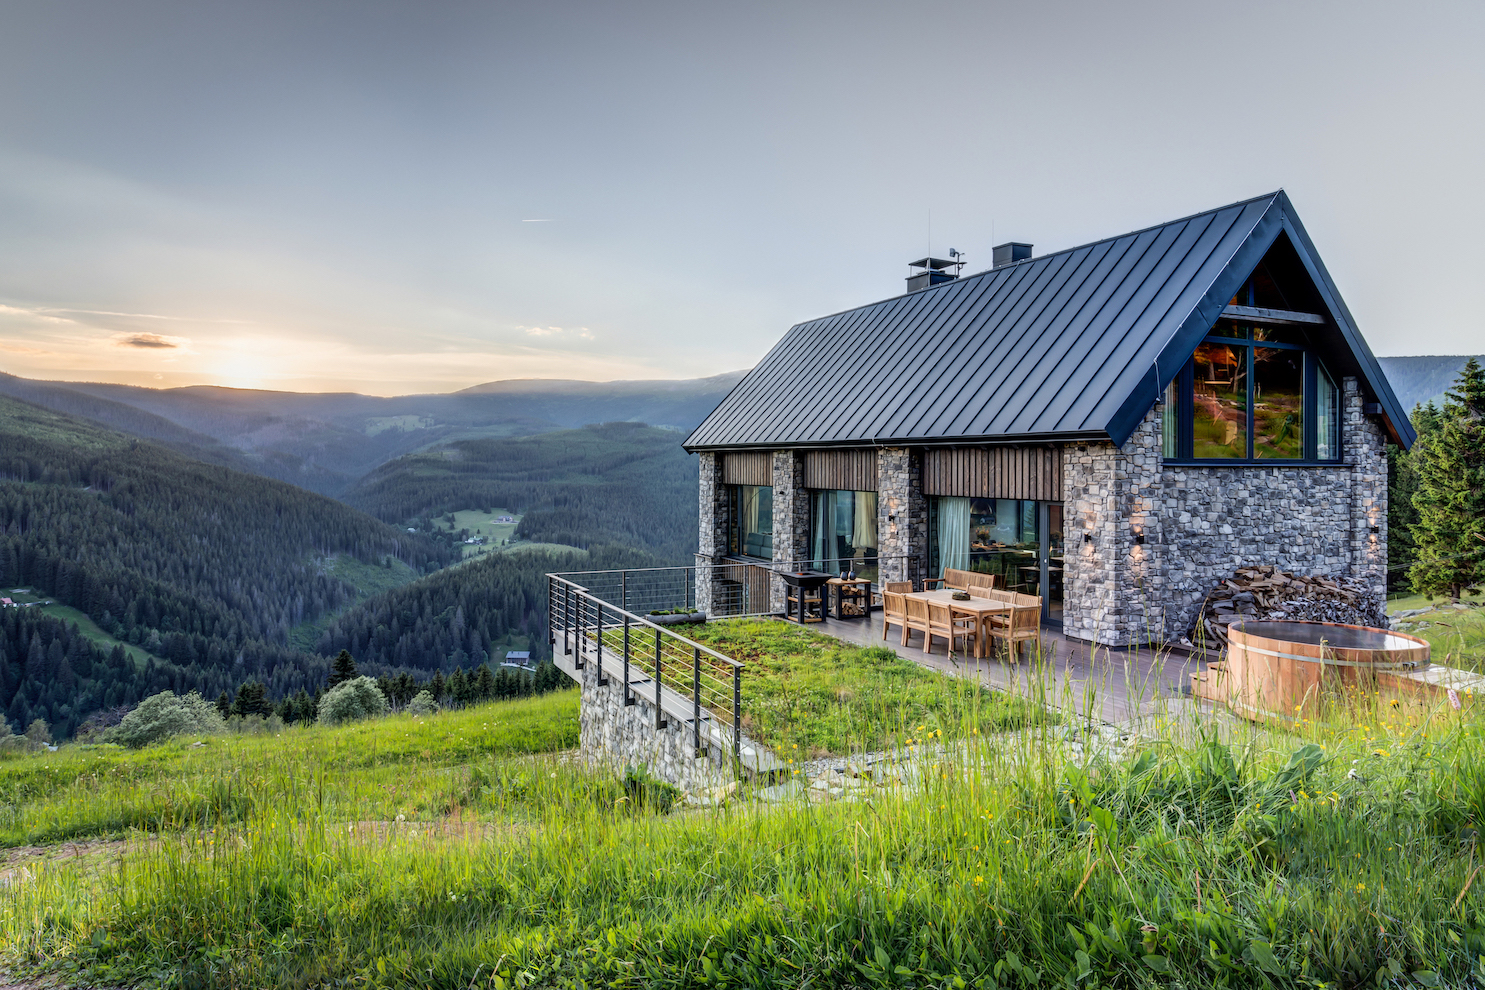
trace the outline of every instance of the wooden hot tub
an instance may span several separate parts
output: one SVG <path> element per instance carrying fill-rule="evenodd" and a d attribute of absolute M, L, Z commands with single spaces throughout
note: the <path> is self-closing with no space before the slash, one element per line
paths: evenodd
<path fill-rule="evenodd" d="M 1202 695 L 1226 702 L 1246 717 L 1292 719 L 1315 708 L 1326 693 L 1373 692 L 1395 693 L 1416 679 L 1415 675 L 1430 665 L 1430 644 L 1418 637 L 1371 627 L 1318 622 L 1245 620 L 1229 626 L 1230 644 L 1225 662 L 1210 664 Z"/>

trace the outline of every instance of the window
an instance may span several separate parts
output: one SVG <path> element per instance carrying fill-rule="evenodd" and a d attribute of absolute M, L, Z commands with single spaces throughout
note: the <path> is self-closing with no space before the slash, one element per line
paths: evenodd
<path fill-rule="evenodd" d="M 866 567 L 874 567 L 878 553 L 877 496 L 876 492 L 859 492 L 840 490 L 811 490 L 811 530 L 810 543 L 812 568 L 834 573 L 845 570 L 863 571 Z"/>
<path fill-rule="evenodd" d="M 1304 333 L 1295 326 L 1273 326 L 1224 318 L 1219 321 L 1166 390 L 1162 412 L 1163 452 L 1166 459 L 1214 462 L 1330 461 L 1339 458 L 1339 397 L 1333 380 L 1310 351 Z M 1250 286 L 1246 296 L 1250 301 L 1280 303 L 1282 298 L 1263 298 Z M 1264 294 L 1276 292 L 1270 285 Z"/>
<path fill-rule="evenodd" d="M 729 552 L 767 560 L 772 560 L 772 486 L 755 486 L 733 485 L 730 494 L 730 529 Z"/>

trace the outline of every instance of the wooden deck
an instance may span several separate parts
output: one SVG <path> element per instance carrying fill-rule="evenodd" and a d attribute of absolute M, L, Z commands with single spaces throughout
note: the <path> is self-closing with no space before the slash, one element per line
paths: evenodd
<path fill-rule="evenodd" d="M 1027 645 L 1028 658 L 1012 664 L 1002 651 L 996 658 L 976 660 L 971 654 L 947 656 L 944 642 L 936 638 L 934 654 L 923 652 L 921 634 L 911 633 L 908 646 L 902 646 L 899 628 L 894 624 L 886 640 L 882 636 L 882 613 L 874 610 L 869 617 L 810 624 L 807 628 L 853 644 L 889 647 L 902 657 L 951 676 L 971 677 L 990 687 L 1041 697 L 1060 710 L 1116 725 L 1178 710 L 1190 711 L 1193 705 L 1204 711 L 1212 706 L 1190 696 L 1189 673 L 1204 668 L 1205 658 L 1177 648 L 1108 647 L 1069 637 L 1055 630 L 1043 628 L 1041 649 Z"/>

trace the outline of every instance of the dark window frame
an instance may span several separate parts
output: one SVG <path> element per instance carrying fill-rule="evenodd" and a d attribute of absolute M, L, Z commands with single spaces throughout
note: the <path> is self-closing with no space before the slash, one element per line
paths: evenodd
<path fill-rule="evenodd" d="M 1163 463 L 1174 466 L 1230 467 L 1331 466 L 1341 463 L 1344 446 L 1344 415 L 1337 415 L 1336 457 L 1329 459 L 1318 459 L 1318 376 L 1323 369 L 1333 387 L 1339 388 L 1336 377 L 1328 371 L 1310 346 L 1277 341 L 1265 341 L 1221 335 L 1215 326 L 1202 341 L 1244 348 L 1247 364 L 1246 438 L 1247 456 L 1243 458 L 1199 458 L 1194 456 L 1194 356 L 1189 358 L 1175 378 L 1177 437 L 1174 455 L 1163 457 Z M 1303 456 L 1298 458 L 1254 457 L 1256 440 L 1254 427 L 1255 405 L 1254 351 L 1256 347 L 1297 350 L 1303 352 Z M 1253 326 L 1266 326 L 1263 320 L 1244 318 L 1243 323 Z"/>

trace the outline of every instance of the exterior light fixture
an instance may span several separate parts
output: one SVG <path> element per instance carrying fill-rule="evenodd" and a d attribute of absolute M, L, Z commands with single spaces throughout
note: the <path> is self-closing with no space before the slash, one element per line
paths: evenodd
<path fill-rule="evenodd" d="M 1144 533 L 1139 533 L 1135 535 L 1134 540 L 1135 544 L 1143 545 L 1145 541 Z"/>
<path fill-rule="evenodd" d="M 1091 533 L 1085 532 L 1083 536 L 1083 542 L 1088 543 L 1092 543 L 1092 538 Z"/>

